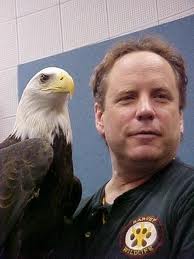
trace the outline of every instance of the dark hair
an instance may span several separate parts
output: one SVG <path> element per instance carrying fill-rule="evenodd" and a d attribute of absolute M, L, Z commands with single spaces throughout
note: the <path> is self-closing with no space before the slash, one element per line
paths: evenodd
<path fill-rule="evenodd" d="M 185 63 L 183 58 L 180 53 L 168 43 L 164 41 L 157 37 L 148 37 L 137 40 L 131 39 L 125 42 L 117 44 L 116 46 L 108 51 L 99 65 L 97 65 L 91 77 L 90 83 L 92 87 L 93 91 L 93 95 L 95 99 L 95 101 L 99 103 L 104 110 L 104 103 L 107 85 L 106 87 L 106 78 L 111 69 L 115 63 L 118 59 L 126 54 L 139 51 L 149 51 L 157 54 L 164 58 L 171 66 L 174 70 L 177 81 L 177 85 L 179 93 L 179 106 L 181 110 L 185 107 L 186 101 L 186 87 L 188 80 L 185 69 Z"/>

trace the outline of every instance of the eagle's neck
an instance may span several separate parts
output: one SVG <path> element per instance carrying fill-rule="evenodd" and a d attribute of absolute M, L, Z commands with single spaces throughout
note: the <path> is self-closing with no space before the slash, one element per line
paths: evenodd
<path fill-rule="evenodd" d="M 49 96 L 48 95 L 46 99 L 45 96 L 37 96 L 33 93 L 27 93 L 27 90 L 23 95 L 18 106 L 16 117 L 16 121 L 11 135 L 22 140 L 29 138 L 43 138 L 48 139 L 51 144 L 53 144 L 54 137 L 58 134 L 60 129 L 61 129 L 66 137 L 68 143 L 72 143 L 72 134 L 70 121 L 68 109 L 68 101 L 67 96 L 63 96 L 60 94 L 55 100 L 53 97 L 48 100 Z"/>

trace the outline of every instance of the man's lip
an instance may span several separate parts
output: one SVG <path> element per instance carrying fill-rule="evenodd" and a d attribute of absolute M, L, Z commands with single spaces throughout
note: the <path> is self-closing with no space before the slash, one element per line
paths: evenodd
<path fill-rule="evenodd" d="M 158 131 L 150 131 L 152 130 L 146 131 L 143 130 L 141 131 L 134 132 L 130 134 L 131 136 L 142 135 L 146 136 L 146 135 L 150 136 L 149 135 L 161 136 L 161 133 Z"/>

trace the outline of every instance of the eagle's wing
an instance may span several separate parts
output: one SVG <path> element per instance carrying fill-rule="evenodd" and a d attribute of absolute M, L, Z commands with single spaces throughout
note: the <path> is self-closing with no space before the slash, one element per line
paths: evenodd
<path fill-rule="evenodd" d="M 0 149 L 5 148 L 9 146 L 13 145 L 21 141 L 19 140 L 21 139 L 17 139 L 13 137 L 9 136 L 4 140 L 4 141 L 0 143 Z"/>
<path fill-rule="evenodd" d="M 71 187 L 70 195 L 71 205 L 68 212 L 69 212 L 69 217 L 72 217 L 78 206 L 80 202 L 82 194 L 82 186 L 80 181 L 78 177 L 74 176 L 73 179 Z"/>
<path fill-rule="evenodd" d="M 12 229 L 21 216 L 24 209 L 30 200 L 35 196 L 38 191 L 38 188 L 42 180 L 46 174 L 51 163 L 53 158 L 53 150 L 49 143 L 44 140 L 38 139 L 29 139 L 4 148 L 0 149 L 0 247 L 2 247 Z"/>

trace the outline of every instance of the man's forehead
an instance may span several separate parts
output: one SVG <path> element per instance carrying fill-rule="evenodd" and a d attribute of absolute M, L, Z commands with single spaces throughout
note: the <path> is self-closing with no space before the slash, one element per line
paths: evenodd
<path fill-rule="evenodd" d="M 137 64 L 139 66 L 145 65 L 146 66 L 153 66 L 153 67 L 161 65 L 166 64 L 170 65 L 166 59 L 159 55 L 153 52 L 149 51 L 133 51 L 135 52 L 125 54 L 115 61 L 113 68 L 115 67 L 134 66 L 134 64 Z"/>
<path fill-rule="evenodd" d="M 170 64 L 165 59 L 154 53 L 150 52 L 142 51 L 137 51 L 139 52 L 135 52 L 127 54 L 126 54 L 116 61 L 114 65 L 110 71 L 107 76 L 108 81 L 111 81 L 111 78 L 114 77 L 114 81 L 118 76 L 121 81 L 121 82 L 129 79 L 130 80 L 135 80 L 140 79 L 143 77 L 144 80 L 146 80 L 148 74 L 152 77 L 151 80 L 157 80 L 155 81 L 165 80 L 166 76 L 170 77 L 173 79 L 171 80 L 176 80 L 176 76 L 174 71 Z"/>

